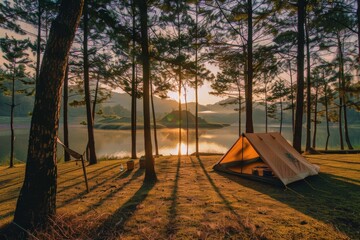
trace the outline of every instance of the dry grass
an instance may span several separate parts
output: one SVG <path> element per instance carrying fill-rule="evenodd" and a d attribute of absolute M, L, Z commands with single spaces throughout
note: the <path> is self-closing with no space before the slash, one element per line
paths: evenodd
<path fill-rule="evenodd" d="M 133 172 L 120 172 L 120 164 L 126 160 L 103 161 L 98 164 L 87 167 L 91 193 L 86 193 L 80 165 L 73 163 L 59 164 L 58 195 L 58 216 L 52 220 L 48 229 L 32 233 L 40 239 L 219 239 L 360 239 L 360 155 L 308 155 L 308 160 L 321 166 L 322 175 L 308 179 L 309 185 L 305 182 L 299 182 L 289 186 L 293 191 L 212 171 L 212 166 L 220 156 L 204 156 L 200 158 L 183 156 L 180 160 L 176 156 L 156 158 L 156 169 L 159 181 L 154 185 L 142 185 L 144 171 L 136 168 Z M 17 198 L 23 179 L 24 165 L 18 165 L 12 169 L 0 166 L 0 227 L 11 222 Z"/>

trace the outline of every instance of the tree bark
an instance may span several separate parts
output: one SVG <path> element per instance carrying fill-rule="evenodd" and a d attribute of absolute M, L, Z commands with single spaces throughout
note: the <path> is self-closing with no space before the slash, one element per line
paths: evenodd
<path fill-rule="evenodd" d="M 356 11 L 357 19 L 357 26 L 358 30 L 357 32 L 358 42 L 358 62 L 360 65 L 360 0 L 357 0 L 357 13 Z"/>
<path fill-rule="evenodd" d="M 11 142 L 10 161 L 9 166 L 11 169 L 14 165 L 14 146 L 15 142 L 14 123 L 14 118 L 15 100 L 15 81 L 16 67 L 16 63 L 13 63 L 13 68 L 12 85 L 11 104 L 11 111 L 10 115 L 11 117 L 10 121 L 11 137 Z"/>
<path fill-rule="evenodd" d="M 39 226 L 43 226 L 50 222 L 48 219 L 56 213 L 57 166 L 56 151 L 56 142 L 58 135 L 58 128 L 60 108 L 61 92 L 61 87 L 63 83 L 69 52 L 81 14 L 83 5 L 83 0 L 75 0 L 71 1 L 62 1 L 58 15 L 52 24 L 49 37 L 44 55 L 39 77 L 39 81 L 36 87 L 36 91 L 34 107 L 31 124 L 27 160 L 24 183 L 21 189 L 16 208 L 14 218 L 15 223 L 25 229 L 30 229 Z"/>
<path fill-rule="evenodd" d="M 188 107 L 187 98 L 187 94 L 185 86 L 184 87 L 184 97 L 185 103 L 186 119 L 186 148 L 187 150 L 186 154 L 188 157 L 189 143 L 189 124 Z"/>
<path fill-rule="evenodd" d="M 338 81 L 339 89 L 339 114 L 338 112 L 339 118 L 339 131 L 340 147 L 342 151 L 344 148 L 343 138 L 342 129 L 342 114 L 343 104 L 345 104 L 343 100 L 344 100 L 344 91 L 345 89 L 343 87 L 343 71 L 342 66 L 343 68 L 342 61 L 342 50 L 340 38 L 339 33 L 337 33 L 338 54 L 339 56 L 339 77 Z"/>
<path fill-rule="evenodd" d="M 90 84 L 89 74 L 88 41 L 88 6 L 89 0 L 85 0 L 84 7 L 84 12 L 83 17 L 84 27 L 83 32 L 84 30 L 83 49 L 84 53 L 83 54 L 84 85 L 84 90 L 86 107 L 87 117 L 87 122 L 88 140 L 87 149 L 89 153 L 89 163 L 90 165 L 95 164 L 97 163 L 97 159 L 95 149 L 95 143 L 93 127 L 93 120 L 91 107 Z"/>
<path fill-rule="evenodd" d="M 342 97 L 339 96 L 339 101 L 338 118 L 338 124 L 339 132 L 340 148 L 342 150 L 344 150 L 343 136 L 342 131 L 342 107 L 343 103 L 342 101 Z M 340 77 L 339 79 L 339 86 L 340 84 Z"/>
<path fill-rule="evenodd" d="M 264 93 L 265 110 L 265 131 L 267 134 L 268 130 L 268 109 L 267 94 L 267 83 L 265 82 Z M 266 81 L 265 78 L 265 77 L 264 75 L 264 80 Z"/>
<path fill-rule="evenodd" d="M 68 79 L 69 67 L 67 62 L 66 67 L 64 82 L 64 88 L 63 93 L 64 91 L 63 102 L 63 123 L 64 145 L 67 147 L 69 147 L 69 143 L 68 124 Z M 71 160 L 70 155 L 64 148 L 64 161 L 67 162 Z"/>
<path fill-rule="evenodd" d="M 282 133 L 283 118 L 283 104 L 282 97 L 280 97 L 280 133 Z"/>
<path fill-rule="evenodd" d="M 298 8 L 297 12 L 298 20 L 298 29 L 297 40 L 298 44 L 297 49 L 297 91 L 296 106 L 295 125 L 294 130 L 295 128 L 293 139 L 293 146 L 300 154 L 301 150 L 302 128 L 303 109 L 304 91 L 304 31 L 305 11 L 305 7 L 306 3 L 305 0 L 298 0 Z"/>
<path fill-rule="evenodd" d="M 294 136 L 294 125 L 295 113 L 294 98 L 293 89 L 294 91 L 293 86 L 292 69 L 291 65 L 291 61 L 289 59 L 289 63 L 290 79 L 290 88 L 291 102 L 292 120 L 291 118 L 292 122 L 292 133 Z"/>
<path fill-rule="evenodd" d="M 327 89 L 327 83 L 325 83 L 324 87 L 325 97 L 324 95 L 325 99 L 325 107 L 326 123 L 327 137 L 326 139 L 325 150 L 328 150 L 328 144 L 330 136 L 329 121 L 328 110 L 328 106 Z"/>
<path fill-rule="evenodd" d="M 247 93 L 246 100 L 246 132 L 249 133 L 253 133 L 254 131 L 253 124 L 253 120 L 252 116 L 253 112 L 252 101 L 252 95 L 253 73 L 253 28 L 252 23 L 253 17 L 252 0 L 247 0 L 248 25 L 248 30 L 247 51 L 247 85 L 246 89 Z"/>
<path fill-rule="evenodd" d="M 195 131 L 196 151 L 196 157 L 199 157 L 199 141 L 198 122 L 198 2 L 196 2 L 196 6 L 195 33 L 195 66 L 196 70 L 195 75 L 195 98 L 196 102 L 195 107 Z"/>
<path fill-rule="evenodd" d="M 41 33 L 42 23 L 41 19 L 42 15 L 42 10 L 41 1 L 43 0 L 38 0 L 38 18 L 37 41 L 36 58 L 36 68 L 35 72 L 36 76 L 36 82 L 38 82 L 40 68 L 40 64 L 41 46 Z"/>
<path fill-rule="evenodd" d="M 92 119 L 94 123 L 95 120 L 95 115 L 97 102 L 98 94 L 100 79 L 99 73 L 98 72 L 97 77 L 95 89 L 94 98 L 92 109 Z"/>
<path fill-rule="evenodd" d="M 182 77 L 182 73 L 181 75 L 182 69 L 181 65 L 179 62 L 178 71 L 178 76 L 179 84 L 178 89 L 179 101 L 178 105 L 179 113 L 179 127 L 178 131 L 179 131 L 178 136 L 179 140 L 178 147 L 178 156 L 180 157 L 182 153 L 181 151 L 182 137 L 181 135 L 182 131 L 182 104 L 181 97 Z M 179 59 L 181 55 L 181 38 L 180 40 L 181 35 L 180 16 L 180 11 L 179 11 L 177 16 L 178 22 L 178 55 Z M 177 0 L 177 7 L 179 10 L 179 0 Z"/>
<path fill-rule="evenodd" d="M 347 144 L 348 148 L 348 149 L 353 150 L 353 147 L 350 140 L 348 128 L 347 112 L 346 101 L 346 97 L 344 97 L 343 112 L 344 110 L 344 130 L 345 140 Z"/>
<path fill-rule="evenodd" d="M 150 109 L 149 105 L 150 101 L 149 87 L 150 81 L 150 59 L 148 45 L 148 13 L 147 0 L 140 0 L 138 1 L 140 13 L 141 31 L 141 45 L 142 51 L 143 73 L 143 103 L 144 125 L 144 131 L 145 153 L 145 174 L 144 183 L 148 183 L 155 182 L 157 179 L 154 167 L 154 159 L 152 153 L 151 131 L 150 114 Z"/>
<path fill-rule="evenodd" d="M 306 116 L 306 150 L 304 151 L 310 151 L 311 143 L 311 80 L 310 51 L 310 44 L 308 26 L 307 22 L 305 19 L 305 23 L 306 43 L 306 48 L 307 68 L 307 75 L 306 82 L 307 80 L 306 89 L 306 95 L 307 99 L 306 101 L 307 105 Z"/>
<path fill-rule="evenodd" d="M 347 142 L 348 149 L 352 150 L 353 148 L 350 139 L 348 129 L 347 112 L 347 108 L 346 103 L 347 105 L 346 90 L 346 82 L 344 70 L 344 59 L 343 55 L 342 46 L 339 35 L 338 36 L 338 41 L 340 66 L 341 87 L 341 91 L 340 91 L 343 103 L 344 123 L 344 133 L 346 144 Z"/>
<path fill-rule="evenodd" d="M 151 105 L 152 110 L 153 124 L 154 135 L 155 151 L 155 156 L 159 156 L 158 143 L 157 137 L 157 133 L 156 116 L 154 102 L 153 89 L 152 82 L 150 79 L 150 89 Z"/>
<path fill-rule="evenodd" d="M 135 26 L 136 22 L 135 15 L 135 0 L 132 0 L 132 52 L 132 79 L 131 86 L 132 86 L 131 93 L 131 156 L 132 160 L 137 158 L 136 149 L 136 108 L 137 110 L 136 103 L 137 98 L 136 79 L 136 75 L 135 50 L 136 42 L 135 38 L 136 30 Z"/>
<path fill-rule="evenodd" d="M 316 89 L 315 97 L 314 110 L 314 128 L 312 144 L 312 148 L 315 149 L 316 147 L 316 143 L 317 127 L 317 112 L 318 96 L 318 90 L 319 88 L 317 84 Z"/>
<path fill-rule="evenodd" d="M 242 134 L 241 124 L 242 124 L 241 112 L 242 108 L 241 91 L 240 79 L 237 80 L 238 96 L 239 111 L 238 114 L 238 122 L 239 126 L 238 131 L 238 136 L 240 137 Z"/>

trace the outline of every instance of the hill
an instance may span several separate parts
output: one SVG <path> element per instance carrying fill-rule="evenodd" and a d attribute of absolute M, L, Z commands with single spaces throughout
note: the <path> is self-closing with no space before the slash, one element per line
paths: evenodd
<path fill-rule="evenodd" d="M 238 123 L 238 112 L 234 110 L 239 107 L 235 104 L 229 104 L 229 102 L 233 102 L 235 98 L 228 98 L 213 104 L 203 105 L 199 103 L 199 116 L 208 122 L 212 122 L 230 124 Z M 131 103 L 131 98 L 128 94 L 112 92 L 112 97 L 97 106 L 96 111 L 100 110 L 105 116 L 122 117 L 130 117 Z M 178 111 L 178 104 L 175 100 L 169 99 L 161 99 L 157 97 L 154 97 L 155 110 L 157 119 L 161 119 L 166 115 L 177 109 Z M 32 112 L 34 97 L 32 96 L 28 97 L 23 95 L 18 95 L 16 98 L 16 102 L 20 104 L 15 110 L 15 117 L 28 116 Z M 69 107 L 69 114 L 70 122 L 72 121 L 78 123 L 86 119 L 85 106 L 80 106 L 76 107 Z M 257 103 L 254 104 L 253 114 L 254 124 L 265 124 L 265 117 L 264 106 Z M 10 112 L 10 109 L 7 104 L 9 103 L 9 97 L 7 96 L 0 95 L 0 116 L 9 116 Z M 353 109 L 348 109 L 348 120 L 349 124 L 360 124 L 360 112 L 357 112 Z M 142 99 L 137 99 L 137 112 L 138 120 L 142 121 Z M 291 124 L 291 110 L 285 110 L 283 119 L 284 123 Z M 188 102 L 188 111 L 194 114 L 195 110 L 195 102 Z M 269 124 L 279 124 L 279 120 L 269 118 Z M 80 100 L 79 96 L 73 96 L 69 101 Z M 241 115 L 244 123 L 245 117 L 245 111 Z M 185 103 L 181 106 L 185 109 Z M 99 119 L 99 115 L 95 118 Z"/>
<path fill-rule="evenodd" d="M 195 124 L 196 119 L 194 115 L 191 112 L 183 110 L 182 109 L 181 114 L 180 116 L 179 111 L 175 110 L 163 117 L 159 122 L 163 125 L 170 128 L 176 128 L 179 126 L 180 118 L 181 115 L 181 119 L 182 127 L 185 128 L 189 127 L 190 128 L 195 128 Z M 198 119 L 199 128 L 221 128 L 225 126 L 229 126 L 227 124 L 213 123 L 209 123 L 204 119 L 200 117 Z"/>

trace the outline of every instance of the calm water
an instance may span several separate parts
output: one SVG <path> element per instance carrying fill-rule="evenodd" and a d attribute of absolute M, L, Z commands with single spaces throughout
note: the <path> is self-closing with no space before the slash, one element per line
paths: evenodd
<path fill-rule="evenodd" d="M 98 158 L 118 158 L 130 156 L 131 144 L 131 134 L 129 130 L 95 130 L 95 137 L 97 154 Z M 231 147 L 238 137 L 238 126 L 230 126 L 220 129 L 203 129 L 199 130 L 200 136 L 200 145 L 199 147 L 201 152 L 224 153 Z M 158 131 L 159 153 L 165 155 L 176 155 L 178 151 L 178 129 L 162 129 Z M 23 162 L 26 158 L 28 139 L 29 134 L 28 119 L 17 121 L 15 133 L 16 137 L 15 144 L 15 158 Z M 87 138 L 86 127 L 77 125 L 72 125 L 70 131 L 70 146 L 75 150 L 82 153 L 85 149 Z M 0 162 L 4 162 L 9 158 L 10 146 L 10 132 L 5 120 L 1 118 L 0 129 Z M 360 126 L 350 128 L 350 137 L 353 145 L 356 149 L 360 149 Z M 339 136 L 337 126 L 331 127 L 331 135 L 329 145 L 329 149 L 340 149 L 338 137 Z M 323 150 L 326 138 L 326 129 L 319 126 L 317 138 L 317 148 Z M 139 130 L 137 133 L 137 143 L 138 157 L 144 153 L 144 146 L 143 131 Z M 192 129 L 189 133 L 189 153 L 195 152 L 195 134 Z M 291 140 L 292 136 L 290 125 L 283 128 L 283 135 L 286 139 Z M 186 132 L 184 129 L 183 134 L 183 144 L 181 145 L 182 153 L 186 153 Z M 265 127 L 255 125 L 256 132 L 263 132 Z M 63 158 L 63 151 L 59 146 L 58 153 L 58 158 Z M 278 131 L 278 126 L 270 126 L 269 131 Z M 60 137 L 62 140 L 62 129 L 60 129 Z"/>

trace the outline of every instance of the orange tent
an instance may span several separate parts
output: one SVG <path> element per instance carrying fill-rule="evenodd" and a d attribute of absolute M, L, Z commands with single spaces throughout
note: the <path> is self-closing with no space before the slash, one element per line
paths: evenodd
<path fill-rule="evenodd" d="M 216 170 L 247 177 L 262 181 L 277 183 L 281 183 L 285 185 L 305 178 L 312 175 L 317 175 L 319 171 L 319 166 L 310 163 L 300 154 L 282 137 L 280 133 L 246 133 L 241 136 L 222 158 L 218 162 L 213 168 Z"/>

